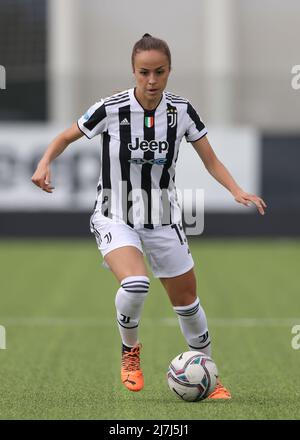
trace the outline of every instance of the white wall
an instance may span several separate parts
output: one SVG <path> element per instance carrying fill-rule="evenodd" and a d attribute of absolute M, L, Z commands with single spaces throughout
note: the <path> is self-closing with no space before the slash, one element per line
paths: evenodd
<path fill-rule="evenodd" d="M 49 39 L 52 107 L 52 120 L 62 122 L 69 122 L 74 119 L 99 97 L 111 95 L 116 89 L 121 90 L 133 85 L 130 61 L 132 45 L 147 31 L 169 42 L 173 57 L 173 69 L 168 88 L 192 100 L 207 123 L 222 124 L 240 123 L 270 130 L 299 130 L 300 92 L 291 88 L 291 67 L 300 63 L 299 53 L 300 39 L 299 24 L 300 0 L 189 0 L 185 3 L 180 0 L 154 0 L 147 2 L 136 0 L 49 0 L 50 34 Z"/>
<path fill-rule="evenodd" d="M 55 187 L 53 194 L 44 193 L 31 182 L 31 177 L 37 164 L 44 152 L 48 143 L 61 131 L 62 126 L 40 124 L 36 125 L 21 125 L 7 124 L 0 126 L 0 212 L 5 210 L 20 211 L 60 210 L 65 211 L 92 211 L 95 199 L 100 167 L 99 143 L 101 138 L 98 136 L 90 140 L 84 137 L 69 146 L 65 152 L 54 161 L 51 167 L 52 173 L 52 182 Z M 243 188 L 248 191 L 260 194 L 260 181 L 261 165 L 259 137 L 256 131 L 245 127 L 226 129 L 210 127 L 208 136 L 217 154 Z M 204 190 L 205 212 L 217 211 L 221 212 L 230 211 L 246 213 L 248 209 L 237 204 L 233 199 L 230 193 L 217 183 L 208 173 L 201 162 L 191 144 L 182 141 L 177 164 L 176 185 L 183 194 L 184 189 L 188 189 L 195 194 L 196 189 Z M 192 207 L 187 203 L 186 208 Z"/>

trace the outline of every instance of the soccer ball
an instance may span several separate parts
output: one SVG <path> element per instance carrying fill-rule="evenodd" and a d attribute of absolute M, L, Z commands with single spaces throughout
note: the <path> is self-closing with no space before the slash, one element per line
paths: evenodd
<path fill-rule="evenodd" d="M 180 398 L 189 402 L 202 400 L 212 393 L 217 383 L 218 371 L 216 365 L 212 359 L 202 352 L 196 351 L 188 351 L 180 354 L 173 359 L 170 364 L 167 375 L 168 384 L 171 390 Z"/>

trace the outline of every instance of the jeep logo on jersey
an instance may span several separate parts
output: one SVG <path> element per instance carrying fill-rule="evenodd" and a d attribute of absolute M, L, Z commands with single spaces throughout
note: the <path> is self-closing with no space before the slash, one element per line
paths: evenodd
<path fill-rule="evenodd" d="M 141 142 L 139 138 L 135 138 L 135 145 L 132 144 L 134 143 L 129 143 L 128 146 L 129 150 L 134 151 L 139 149 L 143 151 L 154 151 L 152 152 L 158 151 L 158 153 L 162 153 L 163 152 L 168 151 L 169 145 L 167 141 L 159 141 L 153 140 L 149 141 L 145 140 L 141 140 Z"/>

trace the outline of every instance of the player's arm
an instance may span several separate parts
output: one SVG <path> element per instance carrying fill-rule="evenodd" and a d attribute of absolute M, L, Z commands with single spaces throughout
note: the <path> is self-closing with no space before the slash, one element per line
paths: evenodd
<path fill-rule="evenodd" d="M 51 162 L 63 152 L 69 144 L 75 141 L 83 136 L 83 134 L 78 127 L 77 123 L 74 123 L 71 127 L 65 130 L 56 137 L 48 146 L 42 158 L 38 164 L 37 168 L 31 179 L 33 183 L 45 191 L 49 193 L 53 192 L 54 187 L 51 186 L 51 173 L 50 166 Z"/>
<path fill-rule="evenodd" d="M 192 144 L 205 166 L 209 173 L 221 184 L 230 191 L 236 201 L 248 207 L 251 201 L 257 208 L 260 214 L 264 216 L 266 206 L 265 202 L 259 197 L 253 194 L 246 193 L 237 183 L 227 169 L 217 157 L 206 136 L 205 136 L 200 139 L 192 143 Z"/>

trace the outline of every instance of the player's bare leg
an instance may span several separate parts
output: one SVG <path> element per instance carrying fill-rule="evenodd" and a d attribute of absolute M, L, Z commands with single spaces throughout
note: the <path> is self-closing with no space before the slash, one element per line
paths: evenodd
<path fill-rule="evenodd" d="M 144 260 L 143 255 L 139 249 L 134 246 L 124 246 L 113 250 L 105 255 L 104 259 L 120 283 L 125 277 L 132 276 L 139 275 L 148 276 L 147 269 Z"/>
<path fill-rule="evenodd" d="M 122 341 L 121 379 L 123 384 L 131 391 L 140 391 L 144 386 L 144 380 L 142 371 L 140 365 L 140 351 L 142 347 L 138 340 L 138 326 L 145 298 L 148 292 L 149 286 L 149 280 L 143 256 L 139 249 L 133 246 L 125 246 L 120 248 L 113 250 L 105 256 L 105 261 L 121 284 L 116 296 L 117 321 Z"/>
<path fill-rule="evenodd" d="M 167 292 L 174 309 L 178 316 L 180 327 L 190 349 L 201 351 L 211 357 L 211 348 L 210 339 L 207 326 L 207 322 L 204 310 L 201 306 L 196 291 L 196 278 L 193 268 L 191 270 L 179 276 L 168 278 L 159 278 Z M 230 399 L 232 394 L 224 387 L 218 378 L 216 389 L 207 398 L 216 399 Z"/>
<path fill-rule="evenodd" d="M 196 291 L 196 279 L 195 274 L 193 269 L 181 275 L 175 277 L 167 278 L 159 278 L 164 287 L 169 297 L 173 307 L 180 306 L 186 306 L 192 303 L 196 300 L 197 296 Z"/>

